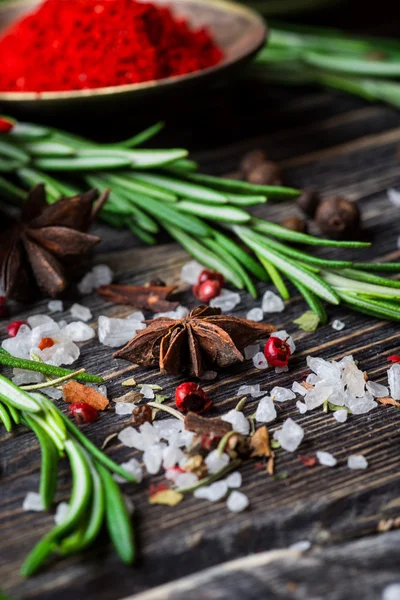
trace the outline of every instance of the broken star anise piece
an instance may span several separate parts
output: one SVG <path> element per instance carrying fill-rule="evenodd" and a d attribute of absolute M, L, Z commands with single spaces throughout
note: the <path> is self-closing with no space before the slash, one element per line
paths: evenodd
<path fill-rule="evenodd" d="M 113 357 L 125 359 L 133 363 L 149 366 L 159 364 L 160 372 L 175 375 L 179 374 L 187 368 L 192 376 L 201 377 L 205 370 L 227 367 L 233 364 L 244 360 L 241 350 L 258 339 L 267 337 L 275 328 L 269 324 L 264 324 L 222 314 L 220 309 L 203 306 L 199 306 L 182 319 L 174 319 L 162 317 L 146 322 L 148 326 L 145 330 L 140 331 L 125 347 L 115 353 Z"/>
<path fill-rule="evenodd" d="M 19 222 L 6 213 L 0 212 L 0 256 L 1 280 L 6 298 L 22 301 L 29 301 L 40 293 L 54 298 L 66 289 L 68 282 L 64 271 L 65 263 L 81 257 L 95 245 L 100 242 L 100 238 L 87 233 L 93 219 L 107 199 L 107 191 L 99 196 L 97 190 L 91 190 L 84 194 L 62 199 L 50 205 L 46 204 L 45 187 L 41 183 L 30 191 L 22 209 Z"/>

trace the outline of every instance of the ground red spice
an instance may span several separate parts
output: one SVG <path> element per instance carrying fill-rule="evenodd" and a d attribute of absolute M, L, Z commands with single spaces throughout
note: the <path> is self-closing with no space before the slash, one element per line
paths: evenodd
<path fill-rule="evenodd" d="M 185 20 L 175 17 L 168 8 L 130 0 L 47 0 L 40 7 L 11 26 L 0 39 L 1 68 L 0 73 L 0 91 L 56 91 L 116 86 L 160 79 L 188 73 L 209 67 L 221 61 L 222 53 L 205 28 L 192 31 Z"/>

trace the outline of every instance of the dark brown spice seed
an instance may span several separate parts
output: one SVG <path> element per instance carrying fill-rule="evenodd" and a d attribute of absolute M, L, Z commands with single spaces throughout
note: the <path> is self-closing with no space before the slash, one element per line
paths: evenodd
<path fill-rule="evenodd" d="M 137 406 L 133 409 L 132 414 L 132 421 L 135 425 L 139 426 L 147 422 L 152 422 L 152 409 L 147 404 L 145 405 Z"/>
<path fill-rule="evenodd" d="M 321 232 L 335 239 L 347 238 L 351 236 L 353 237 L 358 233 L 361 219 L 360 210 L 356 204 L 342 197 L 329 197 L 322 201 L 319 205 L 315 214 L 315 218 Z"/>
<path fill-rule="evenodd" d="M 302 233 L 306 233 L 307 231 L 307 225 L 304 219 L 303 219 L 299 217 L 287 217 L 281 222 L 281 226 L 282 226 L 290 230 Z"/>
<path fill-rule="evenodd" d="M 252 169 L 245 178 L 250 183 L 257 185 L 279 185 L 282 183 L 281 170 L 279 166 L 275 163 L 271 161 L 266 161 Z"/>
<path fill-rule="evenodd" d="M 266 153 L 263 149 L 256 149 L 246 153 L 243 157 L 240 164 L 240 169 L 244 176 L 246 177 L 254 168 L 267 161 L 268 157 Z"/>
<path fill-rule="evenodd" d="M 305 188 L 301 195 L 297 198 L 296 203 L 299 208 L 309 217 L 313 218 L 320 202 L 321 201 L 318 192 L 310 188 Z"/>

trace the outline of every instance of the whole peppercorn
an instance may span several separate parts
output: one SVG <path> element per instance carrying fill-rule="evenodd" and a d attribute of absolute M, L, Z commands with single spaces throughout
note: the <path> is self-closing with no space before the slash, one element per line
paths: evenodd
<path fill-rule="evenodd" d="M 275 336 L 271 336 L 266 343 L 264 349 L 264 355 L 270 366 L 279 367 L 287 366 L 291 353 L 290 347 L 286 341 L 279 338 Z"/>
<path fill-rule="evenodd" d="M 315 214 L 315 218 L 321 232 L 335 239 L 338 239 L 351 236 L 355 234 L 359 228 L 361 219 L 359 209 L 357 205 L 342 197 L 329 197 L 322 201 L 319 205 Z"/>
<path fill-rule="evenodd" d="M 271 161 L 265 161 L 252 169 L 248 174 L 246 178 L 248 182 L 253 184 L 260 185 L 280 185 L 282 180 L 281 175 L 281 170 L 279 166 L 275 163 Z"/>
<path fill-rule="evenodd" d="M 240 164 L 240 169 L 244 176 L 248 177 L 247 176 L 254 168 L 267 161 L 268 159 L 267 155 L 265 151 L 261 149 L 256 149 L 246 153 L 243 157 Z"/>
<path fill-rule="evenodd" d="M 18 320 L 11 322 L 7 327 L 8 337 L 16 337 L 21 326 L 24 325 L 28 325 L 27 321 L 23 320 Z"/>
<path fill-rule="evenodd" d="M 199 285 L 207 281 L 208 280 L 214 280 L 219 282 L 222 287 L 224 283 L 224 278 L 222 274 L 216 271 L 208 270 L 209 269 L 204 269 L 200 274 L 198 278 L 198 283 Z"/>
<path fill-rule="evenodd" d="M 98 418 L 98 412 L 95 408 L 88 404 L 84 402 L 74 402 L 70 404 L 69 403 L 68 407 L 78 423 L 90 423 L 94 421 Z"/>
<path fill-rule="evenodd" d="M 215 280 L 206 280 L 205 282 L 198 285 L 193 286 L 193 293 L 197 299 L 204 303 L 208 303 L 212 299 L 220 295 L 221 291 L 221 285 L 219 281 Z"/>
<path fill-rule="evenodd" d="M 183 412 L 190 411 L 196 413 L 201 413 L 212 405 L 212 401 L 199 384 L 192 382 L 185 382 L 178 386 L 175 391 L 175 397 L 176 407 Z"/>
<path fill-rule="evenodd" d="M 282 226 L 293 231 L 301 233 L 306 233 L 307 231 L 307 225 L 304 219 L 303 219 L 299 217 L 287 217 L 281 222 L 281 226 Z"/>
<path fill-rule="evenodd" d="M 319 194 L 313 189 L 308 188 L 303 190 L 302 194 L 297 198 L 296 203 L 299 208 L 309 217 L 313 218 L 319 204 L 321 200 Z"/>

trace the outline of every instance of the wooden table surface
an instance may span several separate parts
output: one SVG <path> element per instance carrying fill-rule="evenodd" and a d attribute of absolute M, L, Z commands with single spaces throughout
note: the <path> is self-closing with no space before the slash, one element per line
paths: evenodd
<path fill-rule="evenodd" d="M 241 514 L 228 513 L 224 502 L 210 503 L 189 497 L 176 508 L 148 505 L 149 476 L 140 486 L 124 486 L 136 506 L 135 525 L 140 557 L 132 568 L 122 565 L 105 539 L 84 555 L 50 562 L 40 574 L 26 582 L 17 574 L 22 561 L 35 542 L 53 525 L 53 515 L 21 511 L 26 492 L 38 490 L 40 459 L 39 447 L 32 433 L 20 427 L 12 436 L 0 430 L 0 587 L 13 598 L 112 600 L 136 594 L 145 599 L 177 598 L 183 600 L 208 598 L 379 599 L 384 585 L 400 578 L 399 572 L 400 510 L 400 412 L 394 408 L 380 407 L 367 415 L 352 416 L 342 425 L 319 409 L 300 416 L 292 401 L 282 404 L 273 431 L 290 415 L 306 429 L 301 454 L 327 449 L 337 457 L 339 466 L 306 468 L 293 453 L 278 451 L 275 471 L 289 475 L 283 480 L 271 479 L 251 461 L 242 466 L 243 490 L 250 498 L 250 508 Z M 184 120 L 182 129 L 172 127 L 174 144 L 192 147 L 206 172 L 222 174 L 234 169 L 244 151 L 261 146 L 283 166 L 287 185 L 315 186 L 324 194 L 341 193 L 358 202 L 362 210 L 365 235 L 375 243 L 374 248 L 362 252 L 365 258 L 399 259 L 400 211 L 388 203 L 385 191 L 389 186 L 400 187 L 400 170 L 396 153 L 400 138 L 400 114 L 392 108 L 371 105 L 341 94 L 311 90 L 270 88 L 256 84 L 242 85 L 218 94 L 210 114 Z M 356 314 L 342 307 L 329 309 L 330 319 L 340 318 L 347 326 L 339 333 L 327 325 L 312 334 L 299 331 L 292 321 L 307 308 L 295 293 L 283 313 L 270 316 L 276 327 L 288 329 L 298 346 L 288 374 L 253 370 L 251 361 L 221 373 L 217 380 L 206 387 L 215 401 L 215 415 L 235 407 L 238 385 L 260 383 L 265 390 L 277 385 L 287 386 L 306 375 L 305 358 L 309 354 L 335 360 L 351 353 L 374 380 L 386 382 L 387 356 L 399 350 L 400 326 Z M 101 225 L 96 228 L 104 240 L 95 261 L 108 264 L 116 271 L 116 283 L 143 283 L 157 275 L 169 282 L 178 282 L 181 266 L 189 256 L 175 244 L 140 249 L 128 233 L 121 234 Z M 94 340 L 82 345 L 82 357 L 76 365 L 97 373 L 110 373 L 128 364 L 111 358 L 112 350 Z M 107 435 L 122 428 L 126 420 L 110 411 L 83 431 L 100 446 Z M 94 328 L 99 315 L 127 315 L 131 309 L 109 305 L 94 294 L 82 300 L 92 311 Z M 155 371 L 141 368 L 134 372 L 138 382 L 160 383 L 169 395 L 181 380 L 159 375 Z M 255 212 L 276 221 L 297 211 L 290 202 L 260 207 Z M 370 463 L 366 471 L 351 471 L 345 466 L 348 454 L 363 453 Z M 58 501 L 67 499 L 70 481 L 67 465 L 61 462 Z M 115 442 L 106 452 L 120 463 L 137 454 Z M 301 557 L 287 547 L 305 538 L 313 543 L 312 549 Z M 242 292 L 242 302 L 233 313 L 241 316 L 258 303 Z M 44 301 L 19 312 L 18 319 L 47 310 Z M 107 387 L 111 398 L 122 394 L 121 377 Z M 195 305 L 190 293 L 182 293 L 181 300 L 186 307 Z M 253 414 L 257 400 L 249 399 L 244 413 Z M 340 252 L 324 249 L 320 255 L 339 256 Z M 0 324 L 1 339 L 6 336 L 6 321 Z M 227 561 L 235 561 L 218 568 L 199 573 Z M 169 586 L 156 591 L 151 589 L 168 582 Z M 152 483 L 162 481 L 162 476 L 152 477 Z M 192 574 L 185 582 L 173 583 Z"/>

